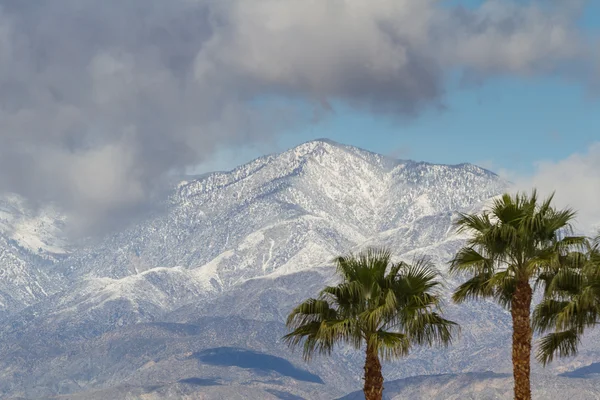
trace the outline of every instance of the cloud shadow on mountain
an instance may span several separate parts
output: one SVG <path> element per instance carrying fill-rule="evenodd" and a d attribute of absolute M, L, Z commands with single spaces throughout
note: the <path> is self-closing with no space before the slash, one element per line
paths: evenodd
<path fill-rule="evenodd" d="M 209 379 L 194 377 L 190 377 L 192 378 L 187 378 L 179 380 L 178 382 L 180 383 L 187 384 L 195 386 L 219 386 L 222 384 L 220 383 L 214 379 Z"/>
<path fill-rule="evenodd" d="M 319 376 L 302 369 L 296 367 L 288 361 L 282 358 L 245 349 L 229 347 L 221 347 L 204 350 L 200 352 L 194 353 L 191 357 L 196 359 L 205 364 L 226 367 L 237 367 L 252 370 L 256 372 L 262 371 L 267 372 L 272 371 L 291 378 L 301 381 L 324 384 L 322 380 Z"/>
<path fill-rule="evenodd" d="M 559 376 L 571 378 L 590 378 L 592 377 L 597 378 L 600 373 L 600 362 L 596 363 L 593 363 L 587 366 L 576 369 L 572 371 L 566 372 L 559 375 Z"/>

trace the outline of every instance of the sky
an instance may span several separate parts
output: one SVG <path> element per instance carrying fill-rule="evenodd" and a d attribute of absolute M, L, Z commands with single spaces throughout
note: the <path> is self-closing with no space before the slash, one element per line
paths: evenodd
<path fill-rule="evenodd" d="M 199 166 L 198 171 L 229 169 L 265 153 L 282 151 L 308 140 L 324 137 L 394 157 L 448 164 L 470 162 L 501 174 L 531 176 L 540 163 L 557 162 L 577 153 L 586 153 L 596 142 L 600 142 L 600 91 L 590 86 L 595 83 L 558 74 L 525 76 L 513 75 L 496 76 L 471 84 L 463 81 L 460 68 L 448 72 L 444 85 L 443 108 L 433 108 L 411 118 L 399 121 L 392 116 L 384 116 L 338 104 L 323 120 L 287 132 L 275 142 L 225 150 L 216 157 Z M 600 30 L 600 2 L 590 1 L 585 3 L 574 24 L 590 37 L 596 37 Z M 454 0 L 440 3 L 449 8 L 460 6 L 474 10 L 486 2 L 481 0 Z"/>
<path fill-rule="evenodd" d="M 600 100 L 585 92 L 585 86 L 550 78 L 497 78 L 476 87 L 463 87 L 457 82 L 449 82 L 448 86 L 454 86 L 444 99 L 445 109 L 433 109 L 411 119 L 398 121 L 393 118 L 354 110 L 342 105 L 336 106 L 333 112 L 321 121 L 286 133 L 277 142 L 253 148 L 242 147 L 233 151 L 227 151 L 199 168 L 203 171 L 229 169 L 266 152 L 277 152 L 309 140 L 325 137 L 397 158 L 448 164 L 470 162 L 499 173 L 517 173 L 527 175 L 534 173 L 537 163 L 544 161 L 559 161 L 575 153 L 587 151 L 593 143 L 600 141 Z"/>
<path fill-rule="evenodd" d="M 173 174 L 232 168 L 259 155 L 281 151 L 311 139 L 324 137 L 399 158 L 442 163 L 472 162 L 505 176 L 521 189 L 535 185 L 548 192 L 556 189 L 559 202 L 582 209 L 585 218 L 600 220 L 596 199 L 600 198 L 600 111 L 600 2 L 579 0 L 229 0 L 39 0 L 35 2 L 0 0 L 0 193 L 18 193 L 35 205 L 54 203 L 66 212 L 76 229 L 84 233 L 104 232 L 147 212 L 168 185 Z"/>

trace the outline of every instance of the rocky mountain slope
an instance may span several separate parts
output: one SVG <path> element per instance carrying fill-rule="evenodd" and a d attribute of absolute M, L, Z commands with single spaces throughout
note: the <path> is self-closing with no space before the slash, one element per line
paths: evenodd
<path fill-rule="evenodd" d="M 23 308 L 29 305 L 34 304 L 62 287 L 62 276 L 58 274 L 49 274 L 48 268 L 53 265 L 66 255 L 68 250 L 66 241 L 63 236 L 64 220 L 57 211 L 49 207 L 34 209 L 21 197 L 14 195 L 0 196 L 0 316 Z"/>
<path fill-rule="evenodd" d="M 184 181 L 175 187 L 169 199 L 148 219 L 92 243 L 75 246 L 60 238 L 65 222 L 48 208 L 31 214 L 12 196 L 0 203 L 0 263 L 10 278 L 0 277 L 2 309 L 0 332 L 0 391 L 4 397 L 41 398 L 230 398 L 331 399 L 361 388 L 362 356 L 350 349 L 341 349 L 331 358 L 319 358 L 308 364 L 281 343 L 285 317 L 295 303 L 316 293 L 326 282 L 334 282 L 330 260 L 336 255 L 371 245 L 390 247 L 398 257 L 409 260 L 416 255 L 427 254 L 446 272 L 446 262 L 464 240 L 451 229 L 457 211 L 475 211 L 507 185 L 492 172 L 468 164 L 449 166 L 398 160 L 324 140 L 306 143 L 283 153 L 263 157 L 228 172 L 219 172 Z M 491 370 L 500 373 L 509 371 L 510 318 L 507 313 L 487 301 L 458 308 L 448 303 L 447 314 L 463 324 L 462 337 L 449 349 L 416 349 L 408 358 L 385 367 L 388 380 L 428 374 L 456 374 Z M 590 344 L 578 359 L 559 363 L 550 370 L 539 371 L 544 376 L 572 369 L 595 360 L 596 350 Z M 456 282 L 447 278 L 448 291 Z"/>

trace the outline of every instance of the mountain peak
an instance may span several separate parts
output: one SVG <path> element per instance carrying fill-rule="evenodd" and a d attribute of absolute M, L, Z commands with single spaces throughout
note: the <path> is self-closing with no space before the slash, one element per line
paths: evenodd
<path fill-rule="evenodd" d="M 351 146 L 344 145 L 335 141 L 329 139 L 323 138 L 319 138 L 302 143 L 288 150 L 294 152 L 299 155 L 302 154 L 302 155 L 311 153 L 316 150 L 321 149 L 331 151 L 335 149 L 344 150 L 351 149 L 361 150 Z"/>
<path fill-rule="evenodd" d="M 397 165 L 399 160 L 395 160 L 387 156 L 380 154 L 354 146 L 343 144 L 327 138 L 320 138 L 305 142 L 282 153 L 273 155 L 276 157 L 281 157 L 286 158 L 290 155 L 297 159 L 311 158 L 316 157 L 331 156 L 345 158 L 349 157 L 361 159 L 371 164 L 375 164 L 389 168 L 392 168 Z"/>
<path fill-rule="evenodd" d="M 344 145 L 331 139 L 327 138 L 319 138 L 304 142 L 307 143 L 317 143 L 326 144 L 337 147 L 342 147 L 346 145 Z"/>

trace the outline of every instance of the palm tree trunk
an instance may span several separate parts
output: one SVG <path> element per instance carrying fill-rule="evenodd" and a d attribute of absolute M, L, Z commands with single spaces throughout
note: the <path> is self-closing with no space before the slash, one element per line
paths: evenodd
<path fill-rule="evenodd" d="M 381 400 L 383 391 L 383 381 L 384 381 L 381 370 L 381 365 L 376 347 L 368 343 L 366 353 L 366 360 L 364 369 L 365 373 L 364 378 L 365 382 L 364 387 L 365 400 Z"/>
<path fill-rule="evenodd" d="M 512 303 L 511 312 L 513 325 L 512 348 L 513 375 L 514 377 L 514 400 L 531 400 L 530 369 L 530 361 L 532 334 L 532 330 L 530 322 L 530 309 L 532 298 L 532 289 L 528 281 L 522 281 L 517 283 L 516 289 L 512 296 Z"/>

